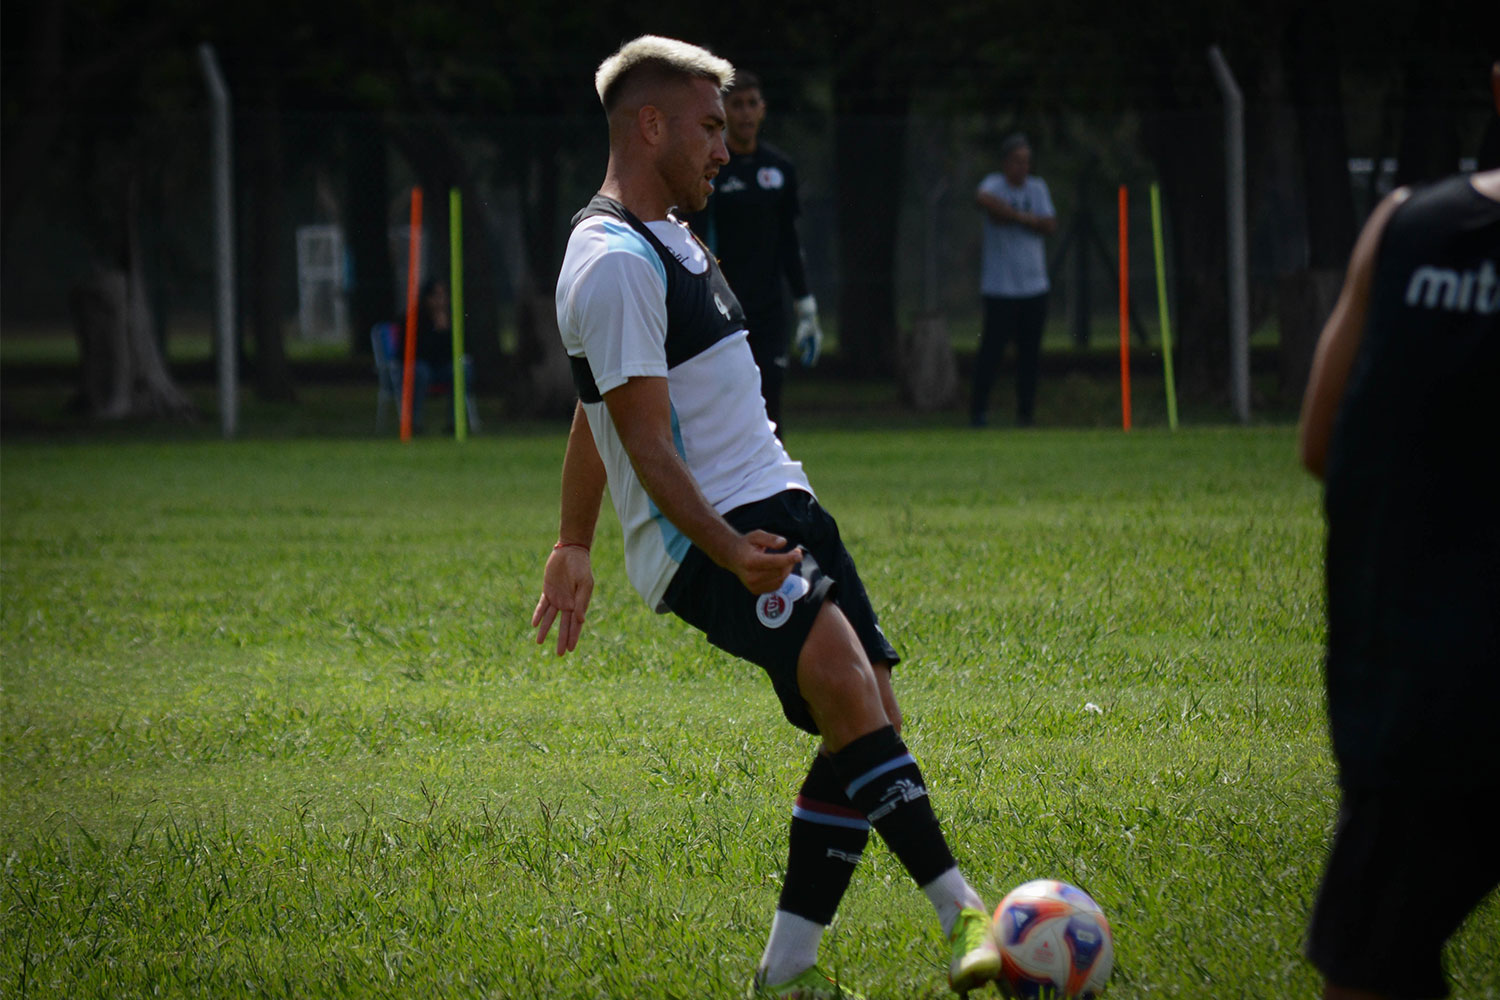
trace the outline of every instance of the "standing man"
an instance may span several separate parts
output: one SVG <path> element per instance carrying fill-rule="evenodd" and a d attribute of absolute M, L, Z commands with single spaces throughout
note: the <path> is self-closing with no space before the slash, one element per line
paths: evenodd
<path fill-rule="evenodd" d="M 1017 425 L 1025 428 L 1033 425 L 1041 339 L 1046 316 L 1046 300 L 1050 286 L 1046 270 L 1044 237 L 1056 231 L 1057 220 L 1046 182 L 1031 175 L 1031 149 L 1025 135 L 1016 132 L 1001 144 L 1001 171 L 984 177 L 975 196 L 983 215 L 981 292 L 983 304 L 981 340 L 975 364 L 970 416 L 973 427 L 986 426 L 989 394 L 1007 342 L 1014 339 L 1017 359 Z"/>
<path fill-rule="evenodd" d="M 594 81 L 609 121 L 610 157 L 601 190 L 575 218 L 556 292 L 558 320 L 580 395 L 563 463 L 559 536 L 545 566 L 543 589 L 532 619 L 540 644 L 556 622 L 558 656 L 577 647 L 593 587 L 589 552 L 606 483 L 623 528 L 627 576 L 651 608 L 676 613 L 720 647 L 764 668 L 790 722 L 822 739 L 793 808 L 786 878 L 765 949 L 749 995 L 803 999 L 856 996 L 816 968 L 819 942 L 847 887 L 872 826 L 931 900 L 951 947 L 950 983 L 961 992 L 994 979 L 1000 967 L 985 906 L 960 872 L 945 841 L 917 763 L 898 735 L 901 717 L 890 679 L 898 655 L 884 636 L 833 518 L 818 505 L 803 471 L 770 432 L 740 305 L 708 252 L 672 210 L 702 210 L 716 175 L 728 160 L 722 92 L 734 78 L 732 65 L 695 45 L 643 35 L 602 62 Z"/>
<path fill-rule="evenodd" d="M 1311 921 L 1306 952 L 1324 977 L 1326 1000 L 1442 997 L 1448 992 L 1441 959 L 1444 942 L 1500 880 L 1491 810 L 1500 795 L 1500 733 L 1493 716 L 1500 694 L 1500 537 L 1492 481 L 1499 457 L 1493 390 L 1500 371 L 1500 169 L 1392 193 L 1376 208 L 1354 248 L 1342 293 L 1321 335 L 1302 412 L 1300 451 L 1304 466 L 1325 481 L 1327 617 L 1326 681 L 1330 731 L 1342 789 L 1337 828 Z M 1491 71 L 1496 108 L 1500 111 L 1500 62 Z"/>
<path fill-rule="evenodd" d="M 706 209 L 687 219 L 716 255 L 726 277 L 745 311 L 751 352 L 761 373 L 761 392 L 778 437 L 782 437 L 782 389 L 787 366 L 788 340 L 786 286 L 790 286 L 797 322 L 794 348 L 801 363 L 809 368 L 818 361 L 822 339 L 815 297 L 809 292 L 803 252 L 796 224 L 800 210 L 795 166 L 781 151 L 758 138 L 767 110 L 758 76 L 738 71 L 725 97 L 729 162 L 721 169 Z"/>

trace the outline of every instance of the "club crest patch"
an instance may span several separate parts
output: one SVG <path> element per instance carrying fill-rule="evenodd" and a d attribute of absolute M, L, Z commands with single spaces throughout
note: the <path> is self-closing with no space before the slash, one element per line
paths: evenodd
<path fill-rule="evenodd" d="M 790 618 L 795 602 L 809 592 L 810 586 L 806 579 L 794 572 L 786 579 L 778 590 L 760 596 L 756 603 L 756 612 L 758 620 L 767 628 L 779 628 Z"/>
<path fill-rule="evenodd" d="M 777 166 L 767 166 L 759 169 L 757 173 L 757 183 L 763 190 L 774 190 L 781 189 L 785 183 L 784 173 Z"/>

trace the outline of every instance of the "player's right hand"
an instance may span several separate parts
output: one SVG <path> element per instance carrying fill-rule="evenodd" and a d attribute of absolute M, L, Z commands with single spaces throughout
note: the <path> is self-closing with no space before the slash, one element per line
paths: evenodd
<path fill-rule="evenodd" d="M 786 551 L 787 539 L 757 528 L 743 536 L 744 544 L 731 569 L 751 593 L 759 595 L 777 590 L 799 563 L 804 555 L 800 546 Z"/>
<path fill-rule="evenodd" d="M 542 645 L 555 619 L 558 627 L 556 655 L 561 656 L 576 649 L 593 589 L 593 578 L 588 550 L 580 547 L 570 546 L 554 549 L 548 559 L 544 573 L 543 589 L 531 620 L 531 626 L 537 629 L 536 642 Z"/>

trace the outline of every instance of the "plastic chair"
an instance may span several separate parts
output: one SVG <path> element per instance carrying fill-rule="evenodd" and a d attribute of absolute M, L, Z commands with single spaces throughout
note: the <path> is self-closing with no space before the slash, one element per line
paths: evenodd
<path fill-rule="evenodd" d="M 403 389 L 404 360 L 400 351 L 400 338 L 396 325 L 391 322 L 380 322 L 373 326 L 371 332 L 372 351 L 378 382 L 376 432 L 381 431 L 387 409 L 398 412 Z M 443 381 L 432 381 L 427 367 L 418 361 L 414 382 L 414 392 L 424 393 L 427 400 L 436 397 L 451 397 L 453 390 L 451 379 Z M 467 388 L 465 400 L 469 429 L 476 431 L 481 427 L 472 387 L 474 383 L 472 358 L 466 354 L 462 358 Z"/>
<path fill-rule="evenodd" d="M 396 329 L 394 323 L 382 322 L 374 325 L 371 330 L 372 353 L 378 382 L 377 408 L 375 426 L 377 432 L 381 431 L 386 412 L 399 408 L 402 391 L 403 364 L 396 351 Z"/>

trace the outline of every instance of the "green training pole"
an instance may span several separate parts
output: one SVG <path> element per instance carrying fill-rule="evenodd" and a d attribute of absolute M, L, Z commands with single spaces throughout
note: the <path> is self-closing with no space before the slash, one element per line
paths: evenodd
<path fill-rule="evenodd" d="M 464 350 L 464 324 L 462 248 L 461 197 L 459 188 L 450 188 L 450 266 L 453 379 L 454 431 L 456 440 L 465 441 L 467 437 L 466 375 L 463 364 Z"/>
<path fill-rule="evenodd" d="M 1159 186 L 1154 182 L 1150 188 L 1156 280 L 1163 349 L 1165 382 L 1169 424 L 1170 428 L 1175 431 L 1178 425 L 1172 352 L 1172 346 L 1166 286 Z"/>

